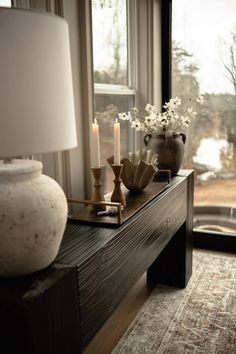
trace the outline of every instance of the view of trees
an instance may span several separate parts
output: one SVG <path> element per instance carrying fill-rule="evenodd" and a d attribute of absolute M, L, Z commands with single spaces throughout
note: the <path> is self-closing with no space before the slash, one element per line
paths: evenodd
<path fill-rule="evenodd" d="M 212 137 L 218 139 L 226 139 L 230 144 L 228 154 L 223 150 L 221 155 L 222 163 L 222 168 L 226 167 L 236 169 L 236 150 L 235 146 L 236 142 L 236 90 L 235 95 L 226 93 L 220 94 L 204 93 L 205 102 L 201 107 L 196 100 L 200 93 L 199 88 L 199 84 L 195 75 L 199 69 L 194 62 L 193 56 L 178 44 L 174 41 L 172 45 L 172 96 L 179 96 L 183 101 L 183 110 L 186 110 L 186 107 L 191 105 L 197 113 L 197 117 L 192 122 L 188 134 L 185 158 L 185 167 L 199 169 L 199 173 L 207 170 L 202 166 L 193 163 L 193 158 L 203 138 L 207 138 Z M 223 64 L 229 80 L 236 89 L 236 35 L 232 35 L 232 40 L 228 48 L 228 59 Z M 228 162 L 231 158 L 231 163 Z"/>
<path fill-rule="evenodd" d="M 112 26 L 103 32 L 102 36 L 94 30 L 94 39 L 95 43 L 99 39 L 98 36 L 103 37 L 103 44 L 100 49 L 100 53 L 95 53 L 95 57 L 102 54 L 102 49 L 107 46 L 109 49 L 110 63 L 106 67 L 100 68 L 95 67 L 94 78 L 95 83 L 119 85 L 128 85 L 127 79 L 127 46 L 126 23 L 126 1 L 122 0 L 93 0 L 93 11 L 95 19 L 99 13 L 104 22 L 108 19 L 104 16 L 109 16 Z M 126 61 L 122 60 L 123 56 L 126 60 Z"/>

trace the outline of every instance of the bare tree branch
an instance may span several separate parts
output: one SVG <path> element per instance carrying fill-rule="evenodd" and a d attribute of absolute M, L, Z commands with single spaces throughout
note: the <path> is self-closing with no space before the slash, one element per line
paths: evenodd
<path fill-rule="evenodd" d="M 236 57 L 236 35 L 234 34 L 232 34 L 232 42 L 234 42 L 230 45 L 229 50 L 230 57 L 229 58 L 229 62 L 228 64 L 224 63 L 223 64 L 225 68 L 229 74 L 229 80 L 233 85 L 235 93 L 236 95 Z"/>

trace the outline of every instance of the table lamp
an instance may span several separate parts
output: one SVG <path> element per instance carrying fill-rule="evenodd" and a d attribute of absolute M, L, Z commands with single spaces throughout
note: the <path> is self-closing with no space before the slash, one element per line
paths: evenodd
<path fill-rule="evenodd" d="M 29 274 L 47 267 L 55 258 L 58 252 L 67 220 L 67 200 L 60 186 L 52 179 L 42 174 L 42 165 L 39 161 L 18 158 L 24 156 L 65 150 L 77 146 L 72 80 L 68 25 L 62 18 L 49 14 L 40 12 L 9 8 L 0 8 L 0 160 L 0 276 L 17 276 Z"/>

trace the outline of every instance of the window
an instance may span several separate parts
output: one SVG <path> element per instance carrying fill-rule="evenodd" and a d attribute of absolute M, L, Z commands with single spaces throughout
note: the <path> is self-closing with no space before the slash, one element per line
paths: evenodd
<path fill-rule="evenodd" d="M 113 126 L 118 112 L 127 111 L 135 104 L 135 89 L 131 86 L 134 81 L 132 74 L 135 68 L 131 67 L 131 57 L 134 53 L 130 53 L 129 43 L 129 39 L 132 34 L 130 30 L 129 2 L 125 0 L 92 0 L 92 7 L 93 46 L 94 75 L 95 88 L 95 117 L 99 123 L 100 127 L 101 161 L 101 165 L 107 165 L 106 159 L 113 155 Z M 126 154 L 129 151 L 131 143 L 131 132 L 130 134 L 128 123 L 124 121 L 120 121 L 121 127 L 121 156 Z M 105 192 L 111 191 L 113 186 L 113 174 L 111 169 L 107 166 L 106 171 Z M 135 61 L 132 61 L 132 65 L 135 65 Z"/>
<path fill-rule="evenodd" d="M 11 7 L 11 0 L 0 0 L 0 7 Z"/>
<path fill-rule="evenodd" d="M 185 159 L 185 168 L 195 168 L 195 227 L 205 230 L 228 232 L 235 233 L 236 227 L 236 102 L 236 20 L 234 15 L 236 11 L 236 2 L 232 0 L 207 0 L 173 0 L 172 42 L 172 96 L 180 96 L 184 101 L 191 99 L 191 105 L 197 112 L 197 118 L 192 122 L 188 137 L 188 142 Z M 201 107 L 196 103 L 196 99 L 199 94 L 204 95 L 204 102 Z"/>

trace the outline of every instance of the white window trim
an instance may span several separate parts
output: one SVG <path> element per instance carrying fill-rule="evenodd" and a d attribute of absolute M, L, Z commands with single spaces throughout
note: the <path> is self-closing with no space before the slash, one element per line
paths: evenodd
<path fill-rule="evenodd" d="M 94 90 L 95 94 L 101 94 L 120 95 L 131 95 L 135 96 L 136 92 L 136 90 L 128 87 L 128 86 L 115 85 L 107 84 L 101 84 L 95 83 L 94 86 Z"/>

